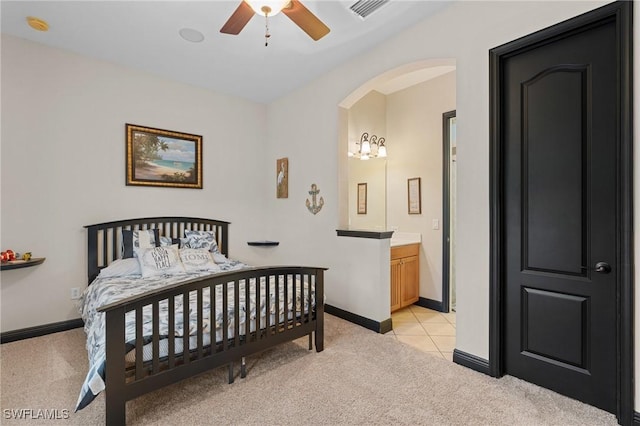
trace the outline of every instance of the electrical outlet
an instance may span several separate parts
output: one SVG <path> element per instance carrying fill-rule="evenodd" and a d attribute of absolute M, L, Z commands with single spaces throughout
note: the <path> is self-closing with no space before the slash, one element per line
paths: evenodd
<path fill-rule="evenodd" d="M 71 288 L 71 298 L 72 300 L 76 300 L 80 298 L 81 295 L 80 290 L 80 289 L 76 287 L 77 288 Z"/>
<path fill-rule="evenodd" d="M 432 229 L 434 230 L 438 230 L 439 228 L 439 220 L 437 219 L 433 219 L 432 222 Z"/>

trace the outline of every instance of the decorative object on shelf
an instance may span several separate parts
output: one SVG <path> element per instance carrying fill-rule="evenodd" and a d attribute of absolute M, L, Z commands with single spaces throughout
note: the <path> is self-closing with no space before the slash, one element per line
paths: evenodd
<path fill-rule="evenodd" d="M 276 170 L 277 174 L 277 198 L 288 198 L 288 178 L 289 174 L 288 167 L 288 158 L 285 157 L 277 160 L 277 166 Z"/>
<path fill-rule="evenodd" d="M 126 123 L 126 185 L 153 186 L 202 189 L 202 136 L 134 125 Z"/>
<path fill-rule="evenodd" d="M 369 136 L 368 132 L 364 132 L 361 136 L 360 141 L 355 143 L 359 146 L 358 152 L 354 153 L 350 151 L 348 153 L 349 157 L 359 158 L 361 160 L 368 160 L 371 158 L 383 158 L 387 157 L 387 152 L 385 144 L 385 138 L 383 137 L 378 138 L 376 135 Z"/>
<path fill-rule="evenodd" d="M 317 196 L 320 191 L 315 183 L 311 185 L 311 190 L 307 192 L 312 196 L 312 202 L 309 201 L 309 199 L 306 199 L 306 205 L 309 211 L 315 215 L 321 210 L 324 204 L 323 196 L 317 200 Z"/>
<path fill-rule="evenodd" d="M 2 262 L 13 261 L 18 257 L 14 251 L 10 249 L 7 250 L 0 253 L 0 259 Z"/>
<path fill-rule="evenodd" d="M 421 214 L 421 178 L 419 177 L 408 179 L 408 214 Z"/>
<path fill-rule="evenodd" d="M 0 252 L 0 261 L 4 264 L 9 262 L 18 263 L 30 260 L 32 256 L 31 252 L 26 252 L 22 254 L 15 252 L 9 248 L 8 250 Z"/>
<path fill-rule="evenodd" d="M 357 196 L 357 214 L 367 214 L 367 183 L 358 183 Z"/>

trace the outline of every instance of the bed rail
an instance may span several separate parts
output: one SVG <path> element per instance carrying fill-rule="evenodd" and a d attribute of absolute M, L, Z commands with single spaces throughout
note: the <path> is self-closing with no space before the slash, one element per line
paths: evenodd
<path fill-rule="evenodd" d="M 225 365 L 229 365 L 229 382 L 233 381 L 233 365 L 234 361 L 284 342 L 308 335 L 310 350 L 314 333 L 316 352 L 322 351 L 324 346 L 324 268 L 312 267 L 286 266 L 245 269 L 203 277 L 135 296 L 102 307 L 98 310 L 106 314 L 106 424 L 124 424 L 126 401 L 205 371 Z M 125 357 L 130 348 L 125 342 L 127 314 L 135 316 L 135 361 L 127 365 Z M 176 336 L 176 321 L 180 315 L 184 328 L 195 323 L 195 329 L 176 338 L 163 338 L 159 325 L 165 320 L 168 325 L 168 336 Z M 256 301 L 255 315 L 248 309 L 238 309 L 243 298 L 247 307 L 252 299 Z M 143 322 L 149 320 L 151 310 L 151 336 L 143 336 Z M 190 301 L 191 308 L 176 313 L 176 306 L 186 300 Z M 144 358 L 143 348 L 144 344 L 151 345 L 151 357 Z M 219 333 L 215 325 L 218 311 L 223 313 Z M 265 315 L 260 315 L 263 304 L 265 308 Z"/>

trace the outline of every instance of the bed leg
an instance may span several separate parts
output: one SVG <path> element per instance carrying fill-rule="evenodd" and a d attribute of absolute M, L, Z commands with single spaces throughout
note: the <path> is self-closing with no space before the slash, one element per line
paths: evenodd
<path fill-rule="evenodd" d="M 228 379 L 228 383 L 230 384 L 234 383 L 234 369 L 233 362 L 232 362 L 228 364 L 228 375 L 229 373 Z"/>
<path fill-rule="evenodd" d="M 308 349 L 311 350 L 312 350 L 312 334 L 314 333 L 309 333 L 308 336 Z"/>
<path fill-rule="evenodd" d="M 110 397 L 108 390 L 106 393 L 105 411 L 106 413 L 106 425 L 126 425 L 126 401 L 118 396 L 114 397 Z"/>
<path fill-rule="evenodd" d="M 316 293 L 317 295 L 315 329 L 315 342 L 316 352 L 321 352 L 324 348 L 324 274 L 324 270 L 320 269 L 317 271 L 316 282 Z"/>
<path fill-rule="evenodd" d="M 241 359 L 241 378 L 245 378 L 246 376 L 246 359 L 247 358 L 243 357 Z"/>

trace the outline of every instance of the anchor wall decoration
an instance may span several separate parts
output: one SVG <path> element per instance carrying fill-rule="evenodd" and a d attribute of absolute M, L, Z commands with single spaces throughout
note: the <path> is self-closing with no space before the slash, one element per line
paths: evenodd
<path fill-rule="evenodd" d="M 309 211 L 315 215 L 321 210 L 324 204 L 323 197 L 320 197 L 318 202 L 317 197 L 320 191 L 316 184 L 311 184 L 311 190 L 307 192 L 312 196 L 312 202 L 309 201 L 309 199 L 306 199 L 306 205 Z"/>

